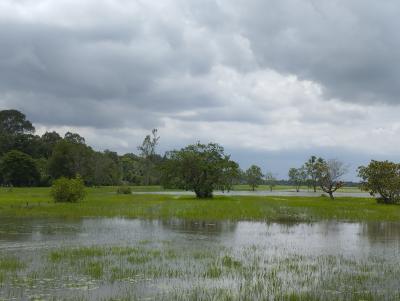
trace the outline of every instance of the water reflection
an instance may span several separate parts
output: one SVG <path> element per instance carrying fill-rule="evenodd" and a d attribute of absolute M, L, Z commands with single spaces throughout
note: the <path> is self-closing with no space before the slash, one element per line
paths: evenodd
<path fill-rule="evenodd" d="M 133 292 L 141 298 L 150 297 L 156 292 L 171 292 L 170 288 L 173 284 L 181 296 L 182 290 L 192 290 L 197 285 L 203 289 L 224 289 L 228 292 L 240 292 L 240 288 L 244 288 L 243 295 L 256 300 L 255 293 L 271 293 L 271 299 L 281 291 L 275 292 L 277 280 L 281 281 L 282 292 L 295 292 L 308 286 L 312 292 L 329 294 L 346 289 L 341 285 L 354 278 L 359 291 L 365 291 L 365 286 L 390 293 L 386 299 L 392 299 L 400 270 L 391 268 L 398 266 L 400 245 L 400 223 L 387 222 L 373 223 L 350 223 L 330 221 L 310 223 L 229 222 L 190 221 L 177 219 L 163 220 L 150 220 L 111 218 L 86 218 L 78 220 L 50 219 L 9 219 L 0 221 L 0 259 L 11 256 L 24 259 L 29 267 L 12 281 L 3 276 L 3 280 L 7 283 L 0 292 L 0 299 L 13 297 L 20 300 L 30 300 L 30 296 L 59 296 L 71 296 L 79 297 L 83 291 L 85 300 L 97 300 L 120 295 L 122 291 Z M 246 290 L 254 279 L 263 289 Z M 353 295 L 343 295 L 337 300 L 347 300 Z M 7 270 L 7 277 L 13 273 Z M 174 296 L 168 300 L 177 300 Z M 336 270 L 332 275 L 329 270 Z"/>
<path fill-rule="evenodd" d="M 400 239 L 400 223 L 390 222 L 349 223 L 330 221 L 314 223 L 278 223 L 221 221 L 217 222 L 201 221 L 192 221 L 176 219 L 164 220 L 148 220 L 113 218 L 87 218 L 76 220 L 54 219 L 5 219 L 0 222 L 0 249 L 19 247 L 39 248 L 45 246 L 71 245 L 134 244 L 141 240 L 171 240 L 183 243 L 196 241 L 200 244 L 205 239 L 231 247 L 239 247 L 245 245 L 257 244 L 269 248 L 283 248 L 303 253 L 354 254 L 362 255 L 383 247 L 399 249 Z"/>

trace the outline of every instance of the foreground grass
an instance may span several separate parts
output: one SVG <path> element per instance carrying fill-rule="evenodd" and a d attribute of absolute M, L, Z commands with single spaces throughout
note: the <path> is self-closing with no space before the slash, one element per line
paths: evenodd
<path fill-rule="evenodd" d="M 221 196 L 205 200 L 198 200 L 190 196 L 152 195 L 115 195 L 115 188 L 109 187 L 101 188 L 89 188 L 85 201 L 75 204 L 55 203 L 51 200 L 48 188 L 15 188 L 11 190 L 0 188 L 0 217 L 64 217 L 69 218 L 92 217 L 119 217 L 152 219 L 156 218 L 165 219 L 175 218 L 197 220 L 231 220 L 306 221 L 330 220 L 353 221 L 400 221 L 400 206 L 378 205 L 375 200 L 367 198 L 338 198 L 333 201 L 325 197 L 287 197 L 235 196 Z"/>
<path fill-rule="evenodd" d="M 3 291 L 0 295 L 10 299 L 22 299 L 35 296 L 34 300 L 96 300 L 96 295 L 91 292 L 103 286 L 101 292 L 102 300 L 286 300 L 399 300 L 400 296 L 397 280 L 400 274 L 400 266 L 382 258 L 372 257 L 360 258 L 326 255 L 313 255 L 265 252 L 263 247 L 254 245 L 234 250 L 221 246 L 213 246 L 201 249 L 181 248 L 168 241 L 154 241 L 129 247 L 113 246 L 96 246 L 73 248 L 61 248 L 42 253 L 36 260 L 40 260 L 42 264 L 30 267 L 30 272 L 23 271 L 18 274 L 8 274 L 8 280 L 2 284 Z M 57 296 L 61 291 L 67 291 L 72 298 Z M 47 291 L 51 291 L 54 299 L 48 297 Z M 106 289 L 113 286 L 116 290 Z"/>

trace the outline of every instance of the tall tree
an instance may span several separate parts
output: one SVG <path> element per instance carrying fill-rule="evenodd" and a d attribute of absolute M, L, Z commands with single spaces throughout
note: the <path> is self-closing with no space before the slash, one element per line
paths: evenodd
<path fill-rule="evenodd" d="M 274 186 L 276 186 L 276 181 L 277 181 L 274 175 L 272 174 L 274 173 L 269 172 L 267 174 L 266 172 L 265 179 L 265 183 L 269 186 L 271 193 L 273 190 Z"/>
<path fill-rule="evenodd" d="M 125 182 L 129 183 L 140 184 L 142 183 L 142 179 L 140 162 L 140 158 L 136 155 L 132 153 L 128 153 L 124 155 L 120 158 L 120 159 L 122 170 L 122 181 Z"/>
<path fill-rule="evenodd" d="M 323 163 L 324 165 L 324 161 L 322 158 L 312 155 L 309 159 L 304 165 L 314 191 L 315 192 L 318 185 L 318 173 L 322 165 Z"/>
<path fill-rule="evenodd" d="M 158 130 L 153 128 L 151 135 L 147 135 L 142 143 L 138 148 L 140 152 L 141 161 L 143 177 L 143 185 L 149 185 L 152 172 L 154 171 L 155 165 L 156 149 L 158 142 L 160 138 L 157 134 Z"/>
<path fill-rule="evenodd" d="M 4 110 L 0 112 L 0 155 L 5 153 L 13 149 L 18 149 L 25 152 L 25 150 L 21 145 L 26 147 L 30 143 L 23 143 L 28 139 L 24 136 L 33 134 L 35 130 L 31 122 L 27 120 L 24 114 L 16 110 Z"/>
<path fill-rule="evenodd" d="M 26 134 L 30 134 L 34 133 L 35 129 L 30 121 L 26 119 L 26 116 L 22 113 L 16 110 L 2 110 L 0 113 L 0 134 L 5 133 L 11 135 Z"/>
<path fill-rule="evenodd" d="M 187 190 L 194 191 L 198 198 L 207 198 L 212 197 L 214 189 L 227 190 L 231 189 L 232 182 L 232 178 L 238 176 L 238 165 L 234 162 L 230 160 L 230 156 L 226 155 L 222 146 L 214 143 L 203 144 L 199 142 L 188 146 L 179 150 L 171 151 L 166 154 L 166 159 L 163 164 L 162 169 L 163 175 L 162 180 L 164 187 L 178 188 Z"/>
<path fill-rule="evenodd" d="M 41 155 L 45 158 L 49 159 L 51 155 L 56 144 L 62 139 L 60 135 L 56 132 L 54 131 L 52 132 L 47 132 L 42 135 L 40 139 L 41 141 Z"/>
<path fill-rule="evenodd" d="M 302 186 L 305 182 L 307 177 L 307 175 L 306 171 L 303 165 L 302 167 L 298 168 L 290 168 L 288 173 L 289 179 L 290 182 L 294 184 L 297 192 L 301 191 L 300 190 L 301 184 Z"/>
<path fill-rule="evenodd" d="M 79 174 L 84 179 L 87 184 L 91 184 L 93 180 L 93 170 L 94 166 L 93 161 L 93 157 L 94 153 L 92 149 L 84 144 L 71 142 L 64 139 L 58 142 L 55 146 L 51 157 L 49 160 L 49 174 L 55 179 L 62 177 L 73 178 Z"/>
<path fill-rule="evenodd" d="M 1 161 L 0 167 L 0 171 L 4 184 L 11 184 L 14 186 L 31 186 L 35 185 L 39 182 L 40 178 L 40 174 L 37 166 L 34 160 L 28 155 L 24 153 L 17 150 L 12 150 L 4 155 Z"/>
<path fill-rule="evenodd" d="M 341 179 L 343 175 L 347 173 L 347 168 L 344 163 L 336 159 L 332 159 L 327 161 L 320 165 L 318 172 L 318 179 L 321 189 L 326 193 L 328 193 L 331 199 L 334 199 L 333 194 L 336 190 L 342 187 L 344 183 Z"/>
<path fill-rule="evenodd" d="M 246 171 L 246 176 L 247 184 L 251 187 L 254 192 L 256 190 L 254 189 L 263 182 L 263 176 L 264 176 L 260 167 L 256 165 L 251 165 Z"/>

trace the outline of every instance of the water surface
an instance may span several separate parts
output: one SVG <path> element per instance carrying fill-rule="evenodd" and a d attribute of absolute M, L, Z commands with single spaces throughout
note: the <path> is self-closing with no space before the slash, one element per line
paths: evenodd
<path fill-rule="evenodd" d="M 75 220 L 53 219 L 2 219 L 0 226 L 0 300 L 51 300 L 55 299 L 76 300 L 113 300 L 118 297 L 133 300 L 147 298 L 151 300 L 200 299 L 206 300 L 228 298 L 239 300 L 246 298 L 257 300 L 266 300 L 274 298 L 288 299 L 292 296 L 306 300 L 347 300 L 354 297 L 388 300 L 394 300 L 399 297 L 400 277 L 400 223 L 387 222 L 375 223 L 358 223 L 328 222 L 309 223 L 219 222 L 172 220 L 138 220 L 115 218 L 90 218 Z M 16 268 L 6 262 L 16 259 L 22 264 Z"/>

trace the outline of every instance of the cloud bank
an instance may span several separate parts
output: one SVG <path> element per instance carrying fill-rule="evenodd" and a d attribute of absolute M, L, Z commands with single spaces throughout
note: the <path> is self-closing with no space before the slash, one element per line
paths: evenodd
<path fill-rule="evenodd" d="M 312 1 L 210 0 L 198 1 L 168 0 L 164 1 L 48 0 L 1 0 L 0 5 L 0 108 L 16 108 L 25 112 L 41 132 L 48 129 L 80 131 L 97 149 L 111 148 L 121 152 L 134 151 L 145 134 L 154 127 L 160 128 L 162 150 L 179 147 L 197 140 L 219 142 L 235 154 L 237 160 L 249 165 L 251 159 L 284 177 L 287 166 L 298 164 L 312 153 L 339 157 L 352 163 L 379 157 L 396 158 L 400 143 L 399 101 L 400 83 L 399 22 L 400 4 L 396 1 Z"/>

